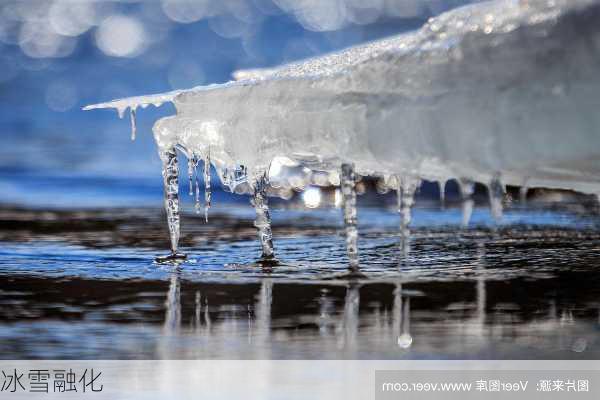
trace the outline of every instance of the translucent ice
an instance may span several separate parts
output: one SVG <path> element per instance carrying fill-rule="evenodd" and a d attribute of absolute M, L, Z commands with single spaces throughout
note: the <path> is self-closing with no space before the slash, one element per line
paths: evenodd
<path fill-rule="evenodd" d="M 498 0 L 459 8 L 429 20 L 420 30 L 279 68 L 236 72 L 237 81 L 162 94 L 122 99 L 85 108 L 116 108 L 121 115 L 126 110 L 169 101 L 175 103 L 176 115 L 158 120 L 152 130 L 161 155 L 180 149 L 189 157 L 205 160 L 210 150 L 210 161 L 226 186 L 236 193 L 251 192 L 252 185 L 246 179 L 275 167 L 274 160 L 286 160 L 285 169 L 297 171 L 277 181 L 280 188 L 303 187 L 307 184 L 339 184 L 340 164 L 354 164 L 356 174 L 442 181 L 453 178 L 461 180 L 466 224 L 472 209 L 472 181 L 490 185 L 495 216 L 500 216 L 501 204 L 495 178 L 501 176 L 503 185 L 521 185 L 526 178 L 527 186 L 571 189 L 589 193 L 600 193 L 600 38 L 600 0 Z"/>

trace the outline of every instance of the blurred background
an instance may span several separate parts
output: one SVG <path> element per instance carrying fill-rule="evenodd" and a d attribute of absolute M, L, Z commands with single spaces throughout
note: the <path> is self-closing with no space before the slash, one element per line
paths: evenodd
<path fill-rule="evenodd" d="M 151 125 L 158 118 L 175 112 L 169 103 L 158 109 L 152 107 L 138 112 L 139 136 L 134 143 L 129 140 L 129 120 L 119 120 L 114 112 L 103 110 L 83 113 L 82 106 L 112 99 L 228 81 L 237 69 L 275 66 L 418 28 L 430 17 L 470 1 L 464 0 L 129 0 L 108 1 L 97 0 L 2 0 L 0 8 L 0 203 L 31 207 L 96 207 L 160 205 L 162 198 L 160 166 L 151 135 Z"/>

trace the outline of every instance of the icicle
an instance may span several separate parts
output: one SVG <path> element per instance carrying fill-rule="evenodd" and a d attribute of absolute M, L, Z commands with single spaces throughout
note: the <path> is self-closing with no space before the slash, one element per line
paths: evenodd
<path fill-rule="evenodd" d="M 397 185 L 397 197 L 398 211 L 400 215 L 400 242 L 401 254 L 405 256 L 407 255 L 410 249 L 410 231 L 409 227 L 411 220 L 411 209 L 414 203 L 414 196 L 420 181 L 410 177 L 404 178 L 396 177 Z"/>
<path fill-rule="evenodd" d="M 448 180 L 441 180 L 439 182 L 438 180 L 439 194 L 440 205 L 441 209 L 444 209 L 445 207 L 445 188 L 447 181 Z"/>
<path fill-rule="evenodd" d="M 179 172 L 177 154 L 174 148 L 164 152 L 161 156 L 163 164 L 163 178 L 165 201 L 165 206 L 170 237 L 171 245 L 171 254 L 166 257 L 159 257 L 157 261 L 165 261 L 185 258 L 185 255 L 177 253 L 180 234 L 179 199 L 178 193 L 179 189 L 178 178 Z"/>
<path fill-rule="evenodd" d="M 200 204 L 200 185 L 199 178 L 197 168 L 199 162 L 196 158 L 195 163 L 194 169 L 195 175 L 195 184 L 194 199 L 195 205 L 194 207 L 196 214 L 200 214 L 201 205 Z"/>
<path fill-rule="evenodd" d="M 199 214 L 200 207 L 199 188 L 199 180 L 197 170 L 198 163 L 198 159 L 194 156 L 188 159 L 188 167 L 189 189 L 189 195 L 194 197 L 194 204 L 195 202 L 194 208 L 197 214 Z"/>
<path fill-rule="evenodd" d="M 521 206 L 526 206 L 527 200 L 528 187 L 525 186 L 521 186 L 519 190 L 519 198 Z"/>
<path fill-rule="evenodd" d="M 342 197 L 342 203 L 344 219 L 347 251 L 349 262 L 349 267 L 352 272 L 358 272 L 359 268 L 359 264 L 357 243 L 358 237 L 357 222 L 356 198 L 354 165 L 345 163 L 341 167 L 341 176 L 340 174 Z"/>
<path fill-rule="evenodd" d="M 130 109 L 131 133 L 131 140 L 135 142 L 137 129 L 136 116 L 136 109 L 132 107 Z"/>
<path fill-rule="evenodd" d="M 525 178 L 520 188 L 519 189 L 519 196 L 520 204 L 522 207 L 526 206 L 527 200 L 528 187 L 527 184 L 528 179 L 526 178 Z"/>
<path fill-rule="evenodd" d="M 120 107 L 118 108 L 117 109 L 118 117 L 121 119 L 123 119 L 125 112 L 127 107 Z"/>
<path fill-rule="evenodd" d="M 461 195 L 462 209 L 462 226 L 466 228 L 469 224 L 470 219 L 472 214 L 474 204 L 473 197 L 475 187 L 473 181 L 465 178 L 461 178 L 458 182 Z"/>
<path fill-rule="evenodd" d="M 496 173 L 488 186 L 489 201 L 490 203 L 490 209 L 492 216 L 496 223 L 499 223 L 502 218 L 503 211 L 503 207 L 502 203 L 504 194 L 505 191 L 500 179 L 500 175 Z"/>
<path fill-rule="evenodd" d="M 205 222 L 208 222 L 208 212 L 211 205 L 211 182 L 210 165 L 211 167 L 210 158 L 210 147 L 209 147 L 206 155 L 204 161 L 204 173 L 205 195 L 205 206 L 204 210 L 205 216 Z"/>
<path fill-rule="evenodd" d="M 188 169 L 189 189 L 189 196 L 193 196 L 193 185 L 195 169 L 195 164 L 196 162 L 194 157 L 190 157 L 188 160 Z"/>
<path fill-rule="evenodd" d="M 257 229 L 262 249 L 262 259 L 267 260 L 274 259 L 274 250 L 272 241 L 271 220 L 268 206 L 268 202 L 266 192 L 268 181 L 266 174 L 261 174 L 255 181 L 253 186 L 254 190 L 251 202 L 255 208 L 256 214 L 254 225 Z"/>

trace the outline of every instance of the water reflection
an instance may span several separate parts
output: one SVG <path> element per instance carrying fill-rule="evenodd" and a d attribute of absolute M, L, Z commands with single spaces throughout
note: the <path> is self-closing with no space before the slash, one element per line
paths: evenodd
<path fill-rule="evenodd" d="M 101 214 L 88 228 L 71 214 L 68 234 L 53 225 L 25 224 L 15 217 L 12 230 L 4 232 L 6 238 L 35 242 L 35 247 L 3 240 L 0 295 L 0 354 L 5 358 L 192 358 L 259 359 L 411 358 L 596 359 L 600 356 L 599 319 L 600 275 L 597 245 L 600 235 L 595 229 L 505 227 L 495 233 L 487 230 L 414 229 L 410 255 L 398 270 L 397 216 L 378 213 L 370 214 L 368 220 L 389 223 L 392 232 L 381 233 L 366 229 L 361 243 L 362 267 L 368 279 L 348 280 L 332 273 L 345 269 L 345 244 L 332 225 L 328 235 L 322 234 L 325 217 L 314 223 L 303 217 L 281 227 L 279 243 L 285 262 L 268 272 L 247 261 L 255 255 L 254 231 L 240 228 L 239 219 L 220 217 L 218 230 L 202 223 L 185 235 L 183 240 L 194 245 L 198 255 L 178 267 L 152 264 L 155 249 L 141 247 L 157 239 L 150 235 L 141 242 L 129 242 L 130 237 L 139 235 L 152 218 L 136 224 L 124 213 L 123 222 L 104 221 Z M 215 243 L 198 244 L 202 237 L 215 237 Z M 88 247 L 102 240 L 103 247 Z"/>
<path fill-rule="evenodd" d="M 486 281 L 484 249 L 480 249 L 474 269 L 477 273 L 476 280 L 450 283 L 431 282 L 361 283 L 276 283 L 270 278 L 263 279 L 259 285 L 186 284 L 187 290 L 182 290 L 180 271 L 174 270 L 164 293 L 165 306 L 161 332 L 155 334 L 158 342 L 157 353 L 145 354 L 164 358 L 347 358 L 428 358 L 432 357 L 469 358 L 551 358 L 559 356 L 569 358 L 593 358 L 600 355 L 597 301 L 590 302 L 599 289 L 597 285 L 586 294 L 568 290 L 561 296 L 547 301 L 561 281 L 549 278 L 546 282 Z M 529 302 L 506 301 L 506 293 L 529 292 Z M 209 310 L 209 299 L 215 305 Z"/>

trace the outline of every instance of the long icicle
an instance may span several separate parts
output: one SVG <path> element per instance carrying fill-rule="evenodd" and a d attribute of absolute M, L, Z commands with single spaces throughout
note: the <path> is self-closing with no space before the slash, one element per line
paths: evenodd
<path fill-rule="evenodd" d="M 447 182 L 445 179 L 443 180 L 438 181 L 439 193 L 440 207 L 442 210 L 445 209 L 445 187 Z"/>
<path fill-rule="evenodd" d="M 182 259 L 186 256 L 177 253 L 180 234 L 179 196 L 179 186 L 178 182 L 179 168 L 176 150 L 172 148 L 161 154 L 161 158 L 163 163 L 163 172 L 164 198 L 171 244 L 171 254 L 166 257 L 159 257 L 158 260 L 163 261 L 173 259 Z"/>
<path fill-rule="evenodd" d="M 411 209 L 414 204 L 414 196 L 420 180 L 409 177 L 402 178 L 398 176 L 396 177 L 397 183 L 397 193 L 398 211 L 400 215 L 400 247 L 402 256 L 407 256 L 410 250 L 410 230 L 409 226 L 412 219 Z"/>
<path fill-rule="evenodd" d="M 274 249 L 272 239 L 271 221 L 266 192 L 268 181 L 266 174 L 261 174 L 254 182 L 253 194 L 251 202 L 255 209 L 256 215 L 254 224 L 258 231 L 259 240 L 262 248 L 262 260 L 270 260 L 274 259 Z"/>
<path fill-rule="evenodd" d="M 131 133 L 131 140 L 135 142 L 137 129 L 136 114 L 136 108 L 132 107 L 130 109 Z"/>
<path fill-rule="evenodd" d="M 461 178 L 458 182 L 461 195 L 462 213 L 462 224 L 463 228 L 468 227 L 471 217 L 473 209 L 474 204 L 473 197 L 475 187 L 474 182 L 470 180 L 465 178 Z"/>
<path fill-rule="evenodd" d="M 211 166 L 210 159 L 210 147 L 209 147 L 204 160 L 204 169 L 205 199 L 205 205 L 204 210 L 205 218 L 205 222 L 208 222 L 208 212 L 211 206 L 211 175 L 210 170 Z"/>
<path fill-rule="evenodd" d="M 346 246 L 349 263 L 349 270 L 354 273 L 359 271 L 359 262 L 357 242 L 358 240 L 357 221 L 356 198 L 356 188 L 355 190 L 356 181 L 353 164 L 345 163 L 341 165 L 341 173 L 340 178 L 341 182 L 342 202 L 346 240 Z"/>
<path fill-rule="evenodd" d="M 193 157 L 188 158 L 188 169 L 189 189 L 189 196 L 193 196 L 193 185 L 195 170 L 195 166 L 196 160 L 195 162 L 195 157 L 191 156 Z"/>

